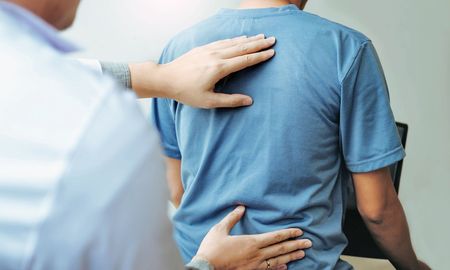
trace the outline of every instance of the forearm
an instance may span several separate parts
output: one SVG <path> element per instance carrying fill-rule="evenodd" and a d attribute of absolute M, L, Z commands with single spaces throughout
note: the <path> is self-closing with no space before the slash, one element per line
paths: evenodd
<path fill-rule="evenodd" d="M 184 190 L 181 179 L 181 160 L 167 157 L 165 158 L 166 166 L 166 176 L 171 196 L 171 200 L 175 207 L 178 208 L 181 202 L 182 197 L 184 193 Z"/>
<path fill-rule="evenodd" d="M 373 220 L 363 217 L 367 225 L 379 247 L 382 249 L 396 269 L 418 269 L 418 261 L 412 246 L 407 222 L 405 214 L 401 204 L 397 197 L 389 203 L 389 205 L 379 219 Z"/>
<path fill-rule="evenodd" d="M 101 62 L 102 71 L 112 77 L 125 88 L 133 89 L 136 94 L 141 98 L 162 97 L 170 97 L 167 86 L 165 85 L 164 74 L 159 65 L 149 61 L 147 62 L 130 64 L 126 63 L 119 63 Z"/>
<path fill-rule="evenodd" d="M 174 95 L 172 95 L 172 88 L 170 88 L 169 82 L 177 78 L 170 78 L 171 74 L 165 71 L 164 65 L 159 65 L 150 61 L 145 62 L 129 64 L 130 75 L 131 79 L 131 87 L 139 97 L 144 98 L 151 98 L 155 97 L 164 98 L 174 98 Z"/>

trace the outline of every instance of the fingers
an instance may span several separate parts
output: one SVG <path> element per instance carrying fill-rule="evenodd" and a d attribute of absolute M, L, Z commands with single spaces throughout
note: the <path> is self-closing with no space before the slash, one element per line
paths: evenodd
<path fill-rule="evenodd" d="M 279 265 L 274 268 L 276 270 L 287 270 L 288 268 L 286 264 L 282 264 L 284 265 Z"/>
<path fill-rule="evenodd" d="M 312 246 L 312 242 L 310 240 L 306 239 L 302 239 L 300 240 L 293 240 L 280 243 L 267 247 L 261 250 L 261 253 L 264 259 L 272 258 L 283 255 L 300 250 L 309 248 Z"/>
<path fill-rule="evenodd" d="M 213 50 L 218 50 L 239 44 L 241 42 L 248 39 L 248 37 L 246 36 L 241 36 L 231 39 L 226 39 L 213 42 L 204 46 L 203 48 Z"/>
<path fill-rule="evenodd" d="M 268 48 L 274 45 L 276 41 L 275 37 L 269 37 L 271 38 L 264 39 L 260 39 L 248 42 L 242 43 L 236 45 L 223 50 L 220 52 L 223 58 L 226 59 L 245 55 L 255 53 Z"/>
<path fill-rule="evenodd" d="M 270 269 L 273 270 L 287 270 L 288 268 L 286 264 L 282 264 L 284 265 L 273 266 L 271 265 Z M 267 270 L 268 268 L 265 262 L 263 265 L 262 263 L 258 269 L 258 270 L 262 269 L 260 270 Z"/>
<path fill-rule="evenodd" d="M 271 50 L 268 50 L 256 53 L 240 56 L 225 60 L 223 67 L 223 76 L 227 76 L 232 73 L 239 71 L 246 68 L 260 63 L 266 61 L 271 58 L 275 55 L 275 51 L 273 49 L 269 49 Z"/>
<path fill-rule="evenodd" d="M 255 36 L 249 37 L 245 36 L 241 36 L 230 39 L 221 40 L 205 45 L 205 48 L 213 50 L 218 50 L 227 48 L 241 44 L 243 44 L 257 40 L 264 39 L 266 35 L 262 34 L 260 34 Z"/>
<path fill-rule="evenodd" d="M 291 253 L 272 258 L 267 261 L 270 263 L 271 269 L 288 269 L 283 267 L 290 262 L 302 259 L 305 257 L 305 252 L 301 250 L 299 251 L 291 252 Z M 267 264 L 265 260 L 264 262 L 262 262 L 259 269 L 267 269 Z"/>
<path fill-rule="evenodd" d="M 223 229 L 228 233 L 230 232 L 232 228 L 236 225 L 243 216 L 245 211 L 245 207 L 243 206 L 238 206 L 235 210 L 228 214 L 221 222 L 217 224 L 219 228 Z"/>
<path fill-rule="evenodd" d="M 290 228 L 292 229 L 287 229 L 256 235 L 254 235 L 254 236 L 258 242 L 260 248 L 265 248 L 285 241 L 289 239 L 298 237 L 302 235 L 303 233 L 300 229 L 294 228 Z"/>
<path fill-rule="evenodd" d="M 216 108 L 232 108 L 237 107 L 248 106 L 252 105 L 253 101 L 251 97 L 245 95 L 239 94 L 227 94 L 211 92 L 206 97 L 207 100 L 205 108 L 207 109 Z"/>

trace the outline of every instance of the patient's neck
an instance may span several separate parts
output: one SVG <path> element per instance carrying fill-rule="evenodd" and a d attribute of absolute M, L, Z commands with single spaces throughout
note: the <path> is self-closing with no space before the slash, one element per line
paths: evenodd
<path fill-rule="evenodd" d="M 240 3 L 239 8 L 241 9 L 245 9 L 264 8 L 277 7 L 286 5 L 291 4 L 291 2 L 287 0 L 264 0 L 266 1 L 258 0 L 245 0 Z"/>

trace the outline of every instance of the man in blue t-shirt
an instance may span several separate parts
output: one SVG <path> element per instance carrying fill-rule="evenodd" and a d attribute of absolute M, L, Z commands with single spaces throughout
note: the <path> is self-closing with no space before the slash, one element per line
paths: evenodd
<path fill-rule="evenodd" d="M 262 32 L 277 38 L 276 56 L 267 63 L 231 75 L 217 85 L 217 91 L 225 93 L 238 89 L 242 94 L 251 95 L 254 101 L 252 106 L 235 110 L 225 109 L 206 110 L 196 109 L 168 99 L 153 100 L 152 117 L 160 133 L 168 163 L 168 177 L 172 188 L 174 201 L 179 206 L 173 219 L 175 237 L 185 261 L 189 261 L 196 252 L 201 240 L 210 228 L 238 204 L 246 205 L 248 210 L 244 219 L 233 230 L 234 234 L 262 233 L 288 227 L 301 227 L 313 244 L 304 259 L 290 264 L 289 269 L 352 269 L 339 258 L 347 243 L 342 227 L 346 193 L 345 187 L 352 180 L 356 191 L 358 208 L 375 238 L 395 266 L 401 269 L 427 269 L 417 259 L 412 247 L 405 216 L 392 184 L 388 166 L 404 158 L 405 154 L 399 138 L 389 102 L 388 90 L 380 63 L 371 41 L 361 33 L 311 14 L 301 11 L 306 1 L 267 0 L 263 1 L 247 0 L 236 10 L 226 9 L 176 36 L 165 49 L 160 63 L 168 63 L 192 48 L 217 40 L 242 35 L 252 35 Z"/>

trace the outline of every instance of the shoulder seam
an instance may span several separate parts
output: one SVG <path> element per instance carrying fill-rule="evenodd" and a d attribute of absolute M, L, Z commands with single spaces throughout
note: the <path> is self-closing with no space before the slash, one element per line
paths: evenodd
<path fill-rule="evenodd" d="M 339 81 L 341 89 L 342 89 L 343 85 L 343 83 L 347 78 L 350 72 L 354 66 L 358 57 L 361 53 L 363 48 L 368 44 L 372 42 L 371 41 L 370 39 L 367 39 L 360 44 L 358 49 L 356 53 L 353 58 L 352 62 L 345 74 L 343 78 Z"/>

